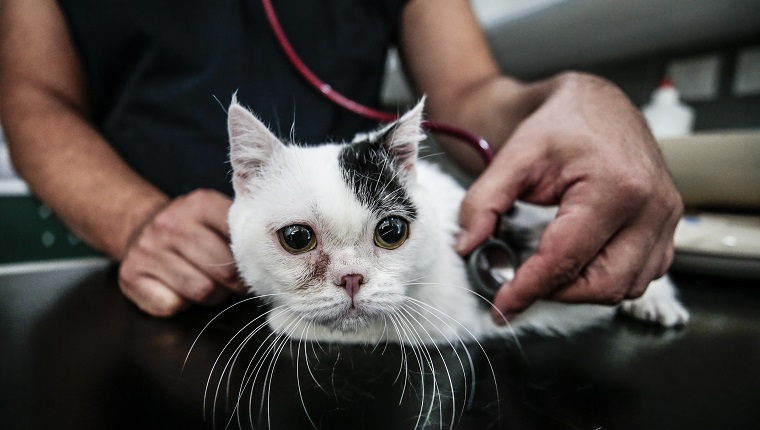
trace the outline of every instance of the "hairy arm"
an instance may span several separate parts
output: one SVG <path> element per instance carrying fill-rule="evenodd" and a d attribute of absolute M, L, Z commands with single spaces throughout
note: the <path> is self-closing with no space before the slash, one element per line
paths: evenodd
<path fill-rule="evenodd" d="M 401 34 L 402 55 L 417 90 L 429 96 L 431 117 L 476 130 L 500 150 L 492 164 L 486 167 L 468 192 L 461 209 L 460 220 L 463 230 L 458 241 L 458 250 L 465 255 L 492 233 L 498 217 L 510 208 L 518 198 L 534 203 L 559 206 L 558 214 L 540 240 L 538 252 L 521 266 L 511 284 L 502 287 L 494 300 L 496 307 L 508 315 L 521 311 L 539 298 L 606 303 L 615 303 L 641 295 L 651 279 L 663 275 L 673 259 L 672 235 L 682 210 L 681 199 L 674 187 L 652 136 L 635 107 L 617 87 L 595 76 L 567 72 L 539 82 L 523 83 L 500 74 L 467 0 L 413 0 L 404 11 Z M 451 154 L 472 170 L 484 169 L 471 154 L 450 141 L 443 142 Z"/>
<path fill-rule="evenodd" d="M 84 77 L 68 35 L 63 19 L 54 1 L 4 0 L 0 17 L 0 110 L 14 165 L 36 194 L 58 214 L 76 234 L 115 259 L 122 257 L 132 234 L 145 220 L 167 203 L 168 198 L 128 168 L 103 138 L 88 122 L 88 109 Z"/>
<path fill-rule="evenodd" d="M 201 191 L 172 200 L 130 168 L 91 124 L 85 77 L 70 39 L 63 17 L 54 0 L 5 0 L 0 3 L 0 111 L 14 165 L 36 195 L 52 208 L 74 233 L 116 260 L 122 261 L 119 280 L 122 291 L 142 309 L 154 315 L 169 316 L 184 308 L 190 302 L 208 303 L 220 300 L 224 289 L 241 290 L 227 242 L 226 212 L 230 203 L 227 197 L 211 191 Z"/>
<path fill-rule="evenodd" d="M 491 53 L 469 4 L 467 0 L 413 0 L 406 8 L 402 19 L 401 54 L 413 85 L 418 93 L 427 95 L 430 118 L 478 130 L 495 149 L 500 148 L 517 125 L 543 101 L 548 91 L 547 84 L 528 85 L 510 77 L 502 75 Z M 460 142 L 447 139 L 442 135 L 441 143 L 465 167 L 474 172 L 482 171 L 484 166 L 475 153 L 466 149 Z"/>

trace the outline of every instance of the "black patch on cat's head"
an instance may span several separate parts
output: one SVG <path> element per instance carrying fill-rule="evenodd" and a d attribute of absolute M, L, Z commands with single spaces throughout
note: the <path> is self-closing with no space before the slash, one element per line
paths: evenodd
<path fill-rule="evenodd" d="M 368 139 L 354 142 L 343 147 L 339 155 L 339 163 L 344 180 L 362 204 L 379 216 L 391 213 L 401 215 L 411 221 L 417 217 L 417 210 L 410 198 L 402 181 L 404 181 L 403 166 L 397 166 L 398 162 L 390 153 L 386 145 L 382 143 L 383 137 L 374 140 Z"/>

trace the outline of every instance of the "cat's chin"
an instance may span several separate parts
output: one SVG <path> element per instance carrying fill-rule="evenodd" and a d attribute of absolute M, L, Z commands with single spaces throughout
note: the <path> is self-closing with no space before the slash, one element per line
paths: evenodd
<path fill-rule="evenodd" d="M 317 320 L 314 320 L 314 322 L 327 328 L 333 331 L 337 331 L 347 333 L 354 333 L 367 330 L 369 328 L 372 318 L 362 312 L 353 309 L 342 315 L 332 318 L 321 318 Z"/>
<path fill-rule="evenodd" d="M 368 320 L 364 319 L 345 319 L 326 326 L 334 331 L 339 331 L 345 333 L 356 333 L 362 331 L 366 331 L 369 326 Z"/>

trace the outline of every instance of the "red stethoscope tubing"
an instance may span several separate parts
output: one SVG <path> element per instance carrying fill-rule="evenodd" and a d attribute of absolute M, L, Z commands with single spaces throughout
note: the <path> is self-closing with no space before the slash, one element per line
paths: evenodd
<path fill-rule="evenodd" d="M 306 80 L 311 86 L 331 101 L 349 111 L 364 117 L 381 122 L 391 122 L 399 119 L 397 115 L 375 109 L 361 104 L 344 96 L 319 78 L 307 67 L 296 53 L 285 34 L 274 10 L 271 0 L 261 0 L 272 31 L 279 45 L 286 57 L 302 78 Z M 424 120 L 423 126 L 427 131 L 449 135 L 466 142 L 477 151 L 486 164 L 490 164 L 494 157 L 494 153 L 491 147 L 483 137 L 462 128 L 448 124 L 429 120 Z"/>

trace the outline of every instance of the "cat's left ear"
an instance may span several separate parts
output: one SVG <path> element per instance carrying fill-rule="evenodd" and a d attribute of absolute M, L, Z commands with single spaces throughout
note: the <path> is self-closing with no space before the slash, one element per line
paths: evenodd
<path fill-rule="evenodd" d="M 394 161 L 397 167 L 403 172 L 412 173 L 418 156 L 420 142 L 426 139 L 422 126 L 425 97 L 423 97 L 416 106 L 407 112 L 397 120 L 376 131 L 359 134 L 353 139 L 353 143 L 366 142 L 382 147 Z"/>
<path fill-rule="evenodd" d="M 416 104 L 416 106 L 407 112 L 385 130 L 381 138 L 381 142 L 385 147 L 391 157 L 395 160 L 398 167 L 404 171 L 409 172 L 413 172 L 419 151 L 419 144 L 427 138 L 422 128 L 423 118 L 423 114 L 425 103 L 425 96 Z"/>

